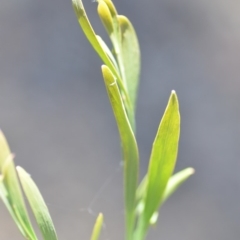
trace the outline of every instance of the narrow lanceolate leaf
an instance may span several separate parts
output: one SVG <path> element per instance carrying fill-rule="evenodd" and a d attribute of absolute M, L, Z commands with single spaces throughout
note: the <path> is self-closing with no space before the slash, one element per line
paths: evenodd
<path fill-rule="evenodd" d="M 35 235 L 27 230 L 28 226 L 23 219 L 27 218 L 26 209 L 24 209 L 24 205 L 23 200 L 21 197 L 21 191 L 19 196 L 19 191 L 20 191 L 19 187 L 15 172 L 15 167 L 12 159 L 13 155 L 10 153 L 10 149 L 6 139 L 2 131 L 0 131 L 0 172 L 4 173 L 0 176 L 0 197 L 8 210 L 10 214 L 20 231 L 24 237 Z M 16 195 L 17 197 L 16 199 L 20 198 L 20 202 L 18 202 L 21 206 L 19 210 L 16 208 L 19 207 L 14 205 L 15 196 Z M 12 191 L 9 192 L 8 184 L 5 183 L 10 183 L 10 188 L 14 193 L 14 189 L 18 190 L 14 196 L 10 196 L 11 192 Z M 11 179 L 11 175 L 13 175 L 13 180 L 9 179 L 9 175 Z M 22 214 L 18 214 L 17 211 L 22 212 Z M 5 173 L 5 172 L 7 172 L 7 177 Z"/>
<path fill-rule="evenodd" d="M 187 168 L 171 176 L 168 182 L 163 195 L 162 202 L 161 204 L 165 202 L 184 182 L 192 175 L 194 174 L 194 169 L 192 168 Z M 146 175 L 141 182 L 137 189 L 136 195 L 137 205 L 137 209 L 138 214 L 141 214 L 144 208 L 144 202 L 146 194 L 148 184 L 148 180 L 147 175 Z M 154 214 L 157 213 L 156 211 Z"/>
<path fill-rule="evenodd" d="M 170 179 L 169 179 L 162 198 L 160 205 L 164 203 L 183 183 L 193 174 L 194 174 L 194 169 L 192 168 L 187 168 L 170 177 Z M 136 211 L 140 216 L 144 210 L 145 206 L 145 199 L 148 183 L 148 181 L 147 174 L 143 179 L 139 186 L 138 185 L 136 196 L 137 204 Z M 155 224 L 158 218 L 158 210 L 157 212 L 156 210 L 150 219 L 149 223 L 151 225 Z"/>
<path fill-rule="evenodd" d="M 21 226 L 19 229 L 25 238 L 31 240 L 36 240 L 37 238 L 35 234 L 31 224 L 29 218 L 24 202 L 22 194 L 18 180 L 12 155 L 9 155 L 8 159 L 5 162 L 2 169 L 3 179 L 3 183 L 7 194 L 6 197 L 5 201 L 9 202 L 7 204 L 5 203 L 8 209 L 11 208 L 10 213 L 15 215 L 14 219 L 16 222 L 18 227 Z"/>
<path fill-rule="evenodd" d="M 117 70 L 119 73 L 119 69 L 116 61 L 112 53 L 106 44 L 100 36 L 96 35 L 97 38 L 100 44 L 104 50 L 106 54 L 107 54 L 109 58 L 112 62 L 114 65 L 114 66 Z"/>
<path fill-rule="evenodd" d="M 123 155 L 124 161 L 124 180 L 125 198 L 126 220 L 126 240 L 132 240 L 132 234 L 135 223 L 135 217 L 136 191 L 138 179 L 138 169 L 139 165 L 137 144 L 127 116 L 125 110 L 117 84 L 111 71 L 107 66 L 102 66 L 102 70 L 103 76 L 109 97 L 115 117 L 120 135 L 122 146 Z"/>
<path fill-rule="evenodd" d="M 37 223 L 41 231 L 44 240 L 57 240 L 57 237 L 53 223 L 47 207 L 40 192 L 30 176 L 23 168 L 19 167 L 17 167 L 17 171 L 24 191 L 35 217 Z"/>
<path fill-rule="evenodd" d="M 73 7 L 79 23 L 82 28 L 82 29 L 92 46 L 99 55 L 105 64 L 108 65 L 109 58 L 108 60 L 108 58 L 98 41 L 96 37 L 96 35 L 89 21 L 83 5 L 81 0 L 72 0 Z"/>
<path fill-rule="evenodd" d="M 132 112 L 132 108 L 130 100 L 126 90 L 123 84 L 121 77 L 119 73 L 112 62 L 109 58 L 107 54 L 98 40 L 96 35 L 89 21 L 83 5 L 81 0 L 72 0 L 72 4 L 80 25 L 87 38 L 91 44 L 94 49 L 98 54 L 104 63 L 109 67 L 116 78 L 117 79 L 117 83 L 120 89 L 121 93 L 124 98 L 124 104 L 128 112 Z"/>
<path fill-rule="evenodd" d="M 97 218 L 92 232 L 91 239 L 92 240 L 98 240 L 99 238 L 103 223 L 103 215 L 104 214 L 100 213 Z"/>
<path fill-rule="evenodd" d="M 138 39 L 134 29 L 130 21 L 124 16 L 119 15 L 118 18 L 121 34 L 121 56 L 124 67 L 124 73 L 125 81 L 127 86 L 126 87 L 127 90 L 134 109 L 135 110 L 137 95 L 139 81 L 140 75 L 140 60 L 141 62 L 140 55 L 140 51 Z"/>
<path fill-rule="evenodd" d="M 10 149 L 6 139 L 2 131 L 0 129 L 0 173 L 2 170 L 2 166 L 3 166 L 5 161 L 6 161 L 10 154 Z"/>
<path fill-rule="evenodd" d="M 164 193 L 163 197 L 162 202 L 164 202 L 180 187 L 190 176 L 194 174 L 194 169 L 192 168 L 187 168 L 175 174 L 170 178 L 168 182 L 165 190 Z"/>
<path fill-rule="evenodd" d="M 3 182 L 3 177 L 1 174 L 0 181 L 0 199 L 1 199 L 8 210 L 12 218 L 19 229 L 22 235 L 25 236 L 26 236 L 26 235 L 22 226 L 19 222 L 15 215 L 11 206 L 8 200 L 7 195 L 8 195 L 4 185 Z"/>
<path fill-rule="evenodd" d="M 144 219 L 145 225 L 147 225 L 155 211 L 157 211 L 162 200 L 166 186 L 171 175 L 174 169 L 177 156 L 180 131 L 180 118 L 178 100 L 175 91 L 172 91 L 168 104 L 162 119 L 159 126 L 156 137 L 153 144 L 149 165 L 148 172 L 148 182 L 146 194 L 144 214 Z"/>

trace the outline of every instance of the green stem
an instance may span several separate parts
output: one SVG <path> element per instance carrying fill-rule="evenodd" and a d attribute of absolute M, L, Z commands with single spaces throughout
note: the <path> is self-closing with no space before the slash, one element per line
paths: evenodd
<path fill-rule="evenodd" d="M 143 220 L 143 216 L 140 216 L 138 220 L 138 222 L 135 230 L 133 236 L 133 240 L 144 240 L 146 236 L 147 232 L 147 228 L 146 225 Z"/>

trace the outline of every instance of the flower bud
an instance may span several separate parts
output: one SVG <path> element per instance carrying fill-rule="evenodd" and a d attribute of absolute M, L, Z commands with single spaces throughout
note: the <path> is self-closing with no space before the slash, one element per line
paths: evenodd
<path fill-rule="evenodd" d="M 103 0 L 107 5 L 110 11 L 112 16 L 115 17 L 113 16 L 117 16 L 117 12 L 115 7 L 112 1 L 110 0 Z"/>
<path fill-rule="evenodd" d="M 113 32 L 114 29 L 113 24 L 113 19 L 110 11 L 107 4 L 103 0 L 99 0 L 98 2 L 98 6 L 97 10 L 100 18 L 109 35 Z"/>

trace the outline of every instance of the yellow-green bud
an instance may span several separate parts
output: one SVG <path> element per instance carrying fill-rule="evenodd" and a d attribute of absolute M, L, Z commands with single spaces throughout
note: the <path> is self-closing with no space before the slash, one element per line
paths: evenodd
<path fill-rule="evenodd" d="M 107 5 L 103 0 L 99 0 L 98 2 L 98 6 L 97 10 L 100 18 L 109 35 L 113 32 L 114 29 L 113 24 L 113 19 L 110 11 Z"/>
<path fill-rule="evenodd" d="M 110 0 L 103 0 L 107 5 L 113 17 L 117 16 L 117 11 L 112 1 Z"/>

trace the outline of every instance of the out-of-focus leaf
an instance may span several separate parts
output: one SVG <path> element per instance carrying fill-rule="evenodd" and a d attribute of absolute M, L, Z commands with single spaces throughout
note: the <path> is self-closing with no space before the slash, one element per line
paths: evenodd
<path fill-rule="evenodd" d="M 5 187 L 3 183 L 3 176 L 1 176 L 0 181 L 0 197 L 2 200 L 4 204 L 8 210 L 12 218 L 19 229 L 22 235 L 25 236 L 26 236 L 26 235 L 23 228 L 22 229 L 22 225 L 19 222 L 14 213 L 11 206 L 10 205 L 10 204 L 7 197 L 7 193 Z"/>
<path fill-rule="evenodd" d="M 21 220 L 21 215 L 19 220 L 16 213 L 18 211 L 16 206 L 15 208 L 14 204 L 11 200 L 11 196 L 9 196 L 9 193 L 4 184 L 4 180 L 6 183 L 6 176 L 0 175 L 0 197 L 5 205 L 14 221 L 22 234 L 22 235 L 26 237 L 31 235 L 31 230 L 29 234 L 28 235 L 27 225 L 24 224 L 24 221 Z M 13 178 L 13 183 L 17 183 L 18 185 L 18 181 L 15 177 L 16 174 L 14 174 L 15 169 L 13 161 L 13 155 L 11 154 L 9 146 L 5 137 L 2 131 L 0 129 L 0 170 L 4 175 L 4 165 L 8 165 L 10 169 L 10 172 L 13 172 L 14 180 Z M 10 187 L 12 188 L 14 192 L 14 184 Z M 19 186 L 15 187 L 18 189 Z M 24 212 L 23 215 L 25 214 Z"/>
<path fill-rule="evenodd" d="M 153 214 L 157 211 L 162 200 L 165 189 L 169 179 L 174 169 L 177 156 L 180 131 L 180 118 L 178 100 L 175 91 L 172 91 L 168 104 L 162 119 L 159 126 L 156 137 L 153 144 L 149 165 L 148 172 L 148 183 L 146 193 L 144 213 L 144 224 L 146 228 Z"/>
<path fill-rule="evenodd" d="M 98 240 L 99 238 L 103 223 L 103 215 L 104 214 L 100 213 L 97 218 L 92 232 L 91 240 Z"/>
<path fill-rule="evenodd" d="M 124 163 L 124 180 L 125 198 L 126 220 L 126 240 L 132 240 L 132 235 L 135 222 L 136 188 L 137 188 L 139 163 L 138 150 L 135 138 L 128 119 L 125 110 L 119 90 L 117 84 L 111 71 L 107 66 L 102 66 L 102 70 L 103 76 L 107 90 L 108 95 L 110 100 L 115 117 L 117 124 L 121 140 L 122 146 L 123 155 Z"/>
<path fill-rule="evenodd" d="M 3 178 L 3 184 L 4 184 L 7 195 L 6 194 L 6 199 L 4 199 L 5 204 L 9 210 L 11 207 L 10 213 L 12 216 L 13 212 L 15 216 L 14 219 L 17 224 L 18 227 L 21 226 L 19 229 L 26 239 L 32 240 L 36 240 L 37 238 L 30 222 L 29 218 L 24 202 L 22 194 L 18 180 L 14 164 L 12 155 L 9 155 L 8 159 L 5 162 L 2 168 Z M 6 201 L 8 202 L 6 205 Z"/>
<path fill-rule="evenodd" d="M 143 197 L 144 199 L 144 194 L 146 193 L 147 183 L 147 174 L 142 180 L 137 189 L 136 196 L 136 200 L 138 201 L 142 199 Z"/>
<path fill-rule="evenodd" d="M 0 129 L 0 171 L 2 171 L 2 166 L 3 166 L 5 161 L 6 161 L 10 154 L 10 149 L 6 139 L 2 131 Z"/>
<path fill-rule="evenodd" d="M 147 174 L 142 180 L 137 189 L 136 194 L 136 213 L 139 215 L 141 215 L 143 212 L 145 204 L 145 198 L 147 186 Z"/>
<path fill-rule="evenodd" d="M 119 15 L 118 18 L 119 23 L 121 31 L 121 54 L 122 60 L 124 67 L 124 76 L 126 80 L 126 88 L 133 106 L 134 111 L 135 109 L 137 95 L 140 73 L 140 50 L 137 36 L 133 27 L 130 21 L 125 16 Z"/>
<path fill-rule="evenodd" d="M 165 202 L 180 186 L 182 184 L 192 175 L 194 174 L 194 169 L 192 168 L 187 168 L 173 175 L 169 180 L 165 190 L 164 193 L 163 197 L 162 202 Z"/>
<path fill-rule="evenodd" d="M 57 240 L 57 237 L 55 229 L 50 215 L 48 209 L 40 192 L 36 185 L 33 181 L 29 174 L 22 168 L 21 167 L 17 167 L 17 171 L 24 191 L 33 212 L 38 225 L 41 231 L 42 235 L 45 240 Z"/>
<path fill-rule="evenodd" d="M 155 225 L 158 219 L 159 214 L 157 211 L 155 212 L 154 213 L 150 219 L 149 223 L 151 224 L 149 225 Z"/>

